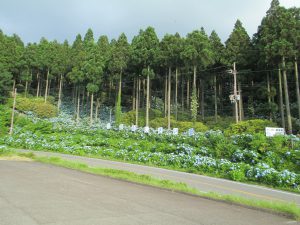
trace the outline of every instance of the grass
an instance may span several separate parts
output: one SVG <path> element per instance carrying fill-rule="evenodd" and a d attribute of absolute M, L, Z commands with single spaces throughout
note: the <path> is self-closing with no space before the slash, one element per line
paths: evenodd
<path fill-rule="evenodd" d="M 112 157 L 93 154 L 71 154 L 73 155 L 83 157 L 84 157 L 107 160 L 119 162 L 123 162 L 132 164 L 148 166 L 157 168 L 161 168 L 171 170 L 189 173 L 206 176 L 225 179 L 233 181 L 233 180 L 228 177 L 221 174 L 209 173 L 210 172 L 197 171 L 196 169 L 188 168 L 180 168 L 175 166 L 171 166 L 157 165 L 152 163 L 146 162 L 136 162 L 138 161 L 120 159 Z M 275 189 L 289 192 L 294 193 L 300 194 L 300 189 L 291 189 L 293 188 L 275 186 L 267 184 L 257 182 L 253 181 L 245 180 L 241 182 L 243 183 L 261 186 L 263 187 Z M 53 153 L 64 154 L 70 154 L 72 153 L 64 152 L 59 152 L 48 150 L 40 150 L 26 149 L 22 148 L 22 149 L 30 151 L 37 151 L 37 152 L 41 151 Z M 10 150 L 16 151 L 20 150 L 19 148 L 15 148 L 9 147 Z M 238 182 L 240 181 L 235 181 Z"/>
<path fill-rule="evenodd" d="M 2 159 L 11 160 L 20 159 L 18 160 L 27 159 L 31 159 L 38 162 L 50 164 L 80 171 L 127 181 L 151 186 L 194 195 L 210 199 L 239 205 L 253 208 L 258 209 L 263 209 L 274 213 L 278 213 L 300 221 L 300 208 L 294 203 L 283 202 L 277 201 L 271 201 L 248 199 L 243 197 L 232 195 L 222 195 L 217 193 L 211 192 L 207 193 L 203 192 L 191 187 L 184 183 L 158 179 L 148 175 L 142 175 L 128 171 L 96 167 L 91 167 L 86 164 L 62 159 L 58 157 L 38 157 L 33 154 L 35 153 L 17 153 L 14 151 L 6 149 L 5 151 L 0 151 L 0 156 Z"/>
<path fill-rule="evenodd" d="M 148 175 L 142 175 L 127 171 L 114 169 L 103 168 L 95 167 L 91 167 L 86 164 L 62 159 L 58 157 L 38 157 L 31 153 L 19 153 L 18 156 L 26 157 L 34 160 L 35 161 L 54 165 L 85 172 L 104 176 L 127 181 L 156 187 L 170 190 L 178 192 L 186 193 L 210 199 L 239 205 L 257 209 L 263 209 L 269 212 L 281 214 L 300 221 L 300 208 L 294 203 L 283 202 L 277 201 L 271 201 L 248 199 L 243 197 L 231 195 L 223 195 L 216 193 L 211 192 L 209 193 L 205 193 L 191 187 L 184 183 L 158 179 Z"/>

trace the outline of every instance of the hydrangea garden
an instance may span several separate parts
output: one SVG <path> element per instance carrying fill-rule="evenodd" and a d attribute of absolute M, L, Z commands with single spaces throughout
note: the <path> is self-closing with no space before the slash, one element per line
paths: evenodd
<path fill-rule="evenodd" d="M 128 127 L 124 126 L 123 130 L 113 127 L 107 131 L 106 124 L 96 123 L 90 128 L 88 121 L 83 120 L 77 124 L 68 114 L 60 114 L 59 117 L 48 119 L 40 119 L 31 115 L 19 117 L 13 135 L 1 137 L 0 143 L 13 147 L 37 150 L 45 150 L 70 154 L 105 158 L 155 166 L 220 177 L 243 182 L 253 182 L 296 191 L 300 190 L 300 139 L 293 135 L 266 137 L 263 133 L 251 134 L 229 135 L 219 131 L 196 132 L 191 136 L 187 131 L 174 136 L 171 132 L 165 131 L 160 135 L 157 130 L 150 129 L 149 133 L 145 133 L 143 129 L 139 128 L 134 132 Z"/>

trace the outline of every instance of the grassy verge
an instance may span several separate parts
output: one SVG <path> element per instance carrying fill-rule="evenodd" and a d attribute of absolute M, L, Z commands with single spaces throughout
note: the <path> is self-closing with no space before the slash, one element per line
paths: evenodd
<path fill-rule="evenodd" d="M 299 221 L 300 221 L 300 209 L 295 203 L 291 203 L 276 201 L 272 201 L 256 200 L 244 198 L 239 196 L 227 195 L 223 195 L 215 193 L 207 193 L 201 192 L 194 188 L 190 187 L 184 183 L 158 179 L 148 175 L 142 175 L 127 171 L 121 170 L 112 169 L 95 167 L 91 167 L 83 163 L 76 162 L 72 161 L 64 160 L 58 157 L 38 157 L 31 153 L 18 153 L 19 156 L 27 157 L 39 162 L 46 163 L 72 169 L 94 174 L 110 177 L 118 179 L 137 183 L 166 189 L 174 191 L 186 193 L 195 195 L 206 198 L 240 205 L 253 208 L 268 210 L 266 211 L 277 213 L 288 216 Z"/>
<path fill-rule="evenodd" d="M 66 152 L 59 152 L 48 150 L 39 150 L 27 149 L 21 148 L 29 151 L 33 151 L 40 152 L 38 151 L 53 153 L 72 155 L 82 157 L 92 158 L 99 159 L 108 160 L 118 162 L 128 163 L 133 164 L 158 168 L 160 168 L 177 171 L 189 173 L 206 176 L 218 178 L 225 179 L 235 182 L 239 182 L 247 184 L 256 185 L 268 188 L 280 190 L 288 192 L 300 194 L 300 189 L 294 189 L 286 187 L 280 187 L 258 182 L 246 180 L 242 181 L 235 181 L 231 179 L 227 176 L 220 174 L 206 172 L 195 170 L 197 169 L 185 168 L 181 168 L 174 166 L 169 166 L 159 165 L 159 166 L 155 164 L 147 162 L 144 163 L 131 160 L 127 160 L 115 158 L 114 157 L 104 156 L 92 154 L 73 154 Z M 10 150 L 16 151 L 20 150 L 19 148 L 15 148 L 9 147 Z"/>

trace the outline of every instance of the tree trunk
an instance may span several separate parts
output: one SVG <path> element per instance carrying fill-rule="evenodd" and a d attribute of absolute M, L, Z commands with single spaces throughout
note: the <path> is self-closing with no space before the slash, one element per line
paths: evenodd
<path fill-rule="evenodd" d="M 197 68 L 195 65 L 193 68 L 193 90 L 196 90 L 196 74 Z"/>
<path fill-rule="evenodd" d="M 178 117 L 178 69 L 176 66 L 175 75 L 175 118 L 177 121 Z"/>
<path fill-rule="evenodd" d="M 45 90 L 45 94 L 44 98 L 45 104 L 47 101 L 47 97 L 48 89 L 48 85 L 49 79 L 48 81 L 49 77 L 49 67 L 47 71 L 46 83 Z"/>
<path fill-rule="evenodd" d="M 214 75 L 214 107 L 215 111 L 214 109 L 215 118 L 215 122 L 217 123 L 218 117 L 218 111 L 217 96 L 217 86 L 216 75 Z"/>
<path fill-rule="evenodd" d="M 90 94 L 87 90 L 86 95 L 87 93 L 86 99 L 87 103 L 86 104 L 86 112 L 88 115 L 89 108 L 88 110 L 89 104 L 89 98 Z"/>
<path fill-rule="evenodd" d="M 14 95 L 15 92 L 16 80 L 14 78 L 13 83 L 13 87 L 12 92 Z"/>
<path fill-rule="evenodd" d="M 77 94 L 76 96 L 75 91 L 76 87 L 74 83 L 73 85 L 72 92 L 72 101 L 75 106 L 77 103 Z"/>
<path fill-rule="evenodd" d="M 94 125 L 93 124 L 93 103 L 94 93 L 91 94 L 90 110 L 90 126 Z"/>
<path fill-rule="evenodd" d="M 223 82 L 219 81 L 218 89 L 219 97 L 219 102 L 220 112 L 221 116 L 223 112 L 223 106 L 222 91 L 222 87 L 221 83 Z"/>
<path fill-rule="evenodd" d="M 50 92 L 51 84 L 51 80 L 49 80 L 48 90 L 47 95 L 48 96 L 50 96 Z"/>
<path fill-rule="evenodd" d="M 39 73 L 37 73 L 37 88 L 36 97 L 39 97 L 40 81 Z"/>
<path fill-rule="evenodd" d="M 60 110 L 61 102 L 62 88 L 62 80 L 63 78 L 61 73 L 59 84 L 59 88 L 58 99 L 58 112 Z"/>
<path fill-rule="evenodd" d="M 25 85 L 25 99 L 27 96 L 28 84 L 28 80 L 26 80 Z"/>
<path fill-rule="evenodd" d="M 146 127 L 149 127 L 149 97 L 150 91 L 149 93 L 150 88 L 149 90 L 150 86 L 150 75 L 149 77 L 150 70 L 150 66 L 148 66 L 147 71 L 148 69 L 147 78 L 147 89 L 146 104 Z"/>
<path fill-rule="evenodd" d="M 270 81 L 270 77 L 268 72 L 267 75 L 267 93 L 269 109 L 270 109 L 269 116 L 269 120 L 272 121 L 272 117 L 271 106 L 271 94 Z"/>
<path fill-rule="evenodd" d="M 95 120 L 97 123 L 99 111 L 100 105 L 100 100 L 101 99 L 97 98 L 96 103 L 95 116 Z"/>
<path fill-rule="evenodd" d="M 167 102 L 168 88 L 168 77 L 166 73 L 165 82 L 165 87 L 164 102 L 164 117 L 167 117 Z"/>
<path fill-rule="evenodd" d="M 122 70 L 121 70 L 119 78 L 118 91 L 117 102 L 116 107 L 117 105 L 116 110 L 117 110 L 116 115 L 117 115 L 115 119 L 116 119 L 116 123 L 119 124 L 121 119 L 120 116 L 121 118 L 121 100 L 122 84 Z"/>
<path fill-rule="evenodd" d="M 80 114 L 80 93 L 78 90 L 77 97 L 77 104 L 76 119 L 77 124 L 79 122 Z"/>
<path fill-rule="evenodd" d="M 184 80 L 182 74 L 181 76 L 181 109 L 183 112 L 184 108 Z"/>
<path fill-rule="evenodd" d="M 205 119 L 205 109 L 204 107 L 205 103 L 204 88 L 204 84 L 203 80 L 200 80 L 201 86 L 201 111 L 202 121 L 206 120 Z"/>
<path fill-rule="evenodd" d="M 285 57 L 282 58 L 283 68 L 283 79 L 284 85 L 285 101 L 286 110 L 287 120 L 287 124 L 288 128 L 287 132 L 288 134 L 292 134 L 292 127 L 291 114 L 290 110 L 289 95 L 288 91 L 287 78 L 285 64 Z"/>
<path fill-rule="evenodd" d="M 238 88 L 240 97 L 239 104 L 239 116 L 240 116 L 239 120 L 242 121 L 244 117 L 243 114 L 243 102 L 242 95 L 241 84 L 239 81 L 238 86 Z"/>
<path fill-rule="evenodd" d="M 171 125 L 171 67 L 169 67 L 168 82 L 168 128 L 170 131 Z"/>
<path fill-rule="evenodd" d="M 118 91 L 118 99 L 120 97 L 121 99 L 121 93 L 122 89 L 121 91 L 122 87 L 122 70 L 119 75 Z"/>
<path fill-rule="evenodd" d="M 132 110 L 135 110 L 136 98 L 136 94 L 135 96 L 136 92 L 136 78 L 134 78 L 133 84 L 134 82 L 132 96 L 133 96 L 132 99 Z"/>
<path fill-rule="evenodd" d="M 298 68 L 297 59 L 295 56 L 294 68 L 295 66 L 295 73 L 296 89 L 297 100 L 298 110 L 298 119 L 300 119 L 300 99 L 299 84 L 299 79 Z"/>
<path fill-rule="evenodd" d="M 190 100 L 189 102 L 190 98 L 190 85 L 189 87 L 190 83 L 189 77 L 188 76 L 187 85 L 187 92 L 186 96 L 187 100 L 187 106 L 188 110 L 190 107 Z"/>
<path fill-rule="evenodd" d="M 136 121 L 135 125 L 138 126 L 138 120 L 139 106 L 140 90 L 140 84 L 141 86 L 140 82 L 140 78 L 138 77 L 137 81 L 136 96 Z"/>
<path fill-rule="evenodd" d="M 85 95 L 85 91 L 83 87 L 82 96 L 82 100 L 81 104 L 83 112 L 84 112 L 84 105 Z"/>
<path fill-rule="evenodd" d="M 284 110 L 283 101 L 282 86 L 281 74 L 281 70 L 279 68 L 278 72 L 279 88 L 279 101 L 280 101 L 279 103 L 280 107 L 281 123 L 282 127 L 285 128 L 285 121 Z"/>
<path fill-rule="evenodd" d="M 17 90 L 16 88 L 15 88 L 12 93 L 13 97 L 13 105 L 11 118 L 11 122 L 10 126 L 9 135 L 12 135 L 13 134 L 14 118 L 15 108 L 16 104 Z"/>
<path fill-rule="evenodd" d="M 112 85 L 111 79 L 109 82 L 109 95 L 108 98 L 110 102 L 111 99 Z"/>

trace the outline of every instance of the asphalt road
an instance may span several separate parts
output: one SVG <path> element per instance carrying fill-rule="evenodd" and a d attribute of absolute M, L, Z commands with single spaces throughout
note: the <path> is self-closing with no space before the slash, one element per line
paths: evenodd
<path fill-rule="evenodd" d="M 87 164 L 91 166 L 99 167 L 112 168 L 130 171 L 140 174 L 147 174 L 158 178 L 171 180 L 179 182 L 183 182 L 187 184 L 192 187 L 196 188 L 201 191 L 206 192 L 214 192 L 224 194 L 239 195 L 248 198 L 274 201 L 279 201 L 294 202 L 300 206 L 300 196 L 299 194 L 282 191 L 264 187 L 262 186 L 245 184 L 224 179 L 215 178 L 199 175 L 187 173 L 164 169 L 121 162 L 90 158 L 82 157 L 78 156 L 61 154 L 57 153 L 47 152 L 33 151 L 35 155 L 42 156 L 56 156 L 60 157 L 64 159 L 82 162 Z M 29 152 L 26 150 L 20 150 L 24 152 Z"/>
<path fill-rule="evenodd" d="M 300 224 L 289 219 L 268 213 L 215 201 L 205 199 L 198 197 L 131 183 L 85 173 L 77 171 L 35 162 L 11 161 L 0 161 L 0 225 L 7 225 L 122 225 L 225 225 L 261 225 L 270 224 L 274 225 L 285 224 Z"/>

